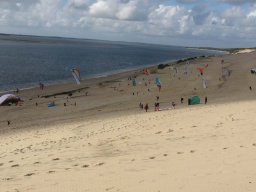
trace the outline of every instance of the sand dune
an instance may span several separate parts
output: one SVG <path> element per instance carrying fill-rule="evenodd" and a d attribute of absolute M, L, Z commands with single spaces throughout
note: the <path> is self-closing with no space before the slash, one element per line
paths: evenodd
<path fill-rule="evenodd" d="M 0 191 L 141 191 L 244 191 L 254 191 L 256 182 L 254 165 L 256 145 L 255 112 L 255 101 L 238 103 L 191 107 L 184 109 L 155 112 L 111 118 L 106 120 L 88 121 L 81 123 L 36 129 L 10 131 L 1 136 L 0 177 L 1 182 Z"/>
<path fill-rule="evenodd" d="M 49 95 L 76 89 L 74 84 L 53 86 L 48 87 L 42 93 L 38 90 L 29 90 L 19 93 L 25 100 L 23 106 L 0 107 L 0 126 L 1 130 L 0 141 L 0 191 L 27 191 L 31 192 L 58 191 L 157 191 L 230 191 L 234 192 L 247 191 L 255 191 L 256 183 L 254 164 L 256 157 L 255 100 L 255 76 L 251 74 L 249 70 L 254 64 L 256 55 L 254 52 L 235 55 L 226 55 L 222 57 L 201 58 L 190 63 L 191 70 L 189 76 L 183 75 L 184 64 L 180 66 L 178 75 L 168 67 L 151 76 L 160 76 L 163 86 L 160 94 L 154 83 L 145 86 L 145 79 L 149 77 L 136 72 L 138 87 L 132 87 L 126 77 L 135 73 L 125 73 L 106 78 L 85 81 L 82 86 L 90 88 L 74 93 L 67 101 L 66 95 L 58 95 L 54 97 L 42 98 L 36 95 Z M 197 94 L 203 99 L 206 95 L 209 101 L 208 105 L 187 106 L 187 97 Z M 196 68 L 205 64 L 209 65 L 205 71 L 205 77 L 209 82 L 207 90 L 202 87 L 201 79 Z M 160 98 L 160 108 L 170 107 L 170 102 L 174 101 L 177 105 L 176 109 L 155 112 L 153 106 L 158 94 Z M 150 108 L 148 113 L 138 108 L 138 102 L 149 103 Z M 53 99 L 57 103 L 56 107 L 49 109 L 46 104 Z M 221 68 L 229 71 L 229 75 L 222 77 Z M 180 97 L 185 97 L 185 103 L 180 104 Z M 6 121 L 11 119 L 11 124 L 8 128 Z M 225 63 L 220 64 L 223 58 Z M 37 101 L 39 106 L 34 106 Z M 65 101 L 67 106 L 62 106 Z"/>

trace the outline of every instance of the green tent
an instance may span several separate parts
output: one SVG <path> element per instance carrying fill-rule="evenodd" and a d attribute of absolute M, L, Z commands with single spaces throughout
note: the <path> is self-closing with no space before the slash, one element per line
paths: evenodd
<path fill-rule="evenodd" d="M 200 98 L 197 96 L 193 96 L 189 98 L 188 101 L 188 105 L 193 105 L 200 104 Z"/>

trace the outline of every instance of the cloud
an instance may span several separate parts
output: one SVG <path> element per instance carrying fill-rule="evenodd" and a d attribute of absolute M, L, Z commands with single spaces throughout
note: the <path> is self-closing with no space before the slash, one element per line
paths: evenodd
<path fill-rule="evenodd" d="M 202 1 L 200 0 L 176 0 L 178 3 L 185 4 L 198 3 Z"/>
<path fill-rule="evenodd" d="M 177 0 L 180 4 L 169 5 L 163 0 L 64 0 L 4 0 L 0 0 L 0 32 L 8 31 L 14 33 L 20 32 L 29 34 L 32 30 L 35 34 L 43 35 L 46 32 L 55 36 L 76 36 L 90 38 L 106 38 L 114 40 L 127 40 L 127 38 L 132 41 L 140 40 L 160 43 L 179 44 L 179 42 L 191 42 L 195 43 L 204 41 L 209 43 L 211 38 L 213 44 L 227 42 L 233 39 L 244 41 L 248 39 L 251 43 L 255 42 L 256 36 L 256 4 L 246 9 L 241 4 L 253 2 L 252 1 L 226 0 L 214 0 L 215 2 L 232 4 L 237 6 L 227 6 L 223 9 L 218 10 L 218 5 L 214 4 L 214 8 L 210 5 L 199 3 L 201 0 Z M 117 36 L 124 39 L 115 39 Z"/>
<path fill-rule="evenodd" d="M 255 3 L 255 0 L 218 0 L 218 2 L 223 3 L 231 4 L 238 5 L 249 3 Z"/>

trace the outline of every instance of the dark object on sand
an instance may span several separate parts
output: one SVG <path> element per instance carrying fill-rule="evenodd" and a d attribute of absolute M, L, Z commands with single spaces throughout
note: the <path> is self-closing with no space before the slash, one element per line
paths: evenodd
<path fill-rule="evenodd" d="M 189 98 L 188 101 L 188 105 L 193 105 L 200 104 L 200 98 L 197 96 L 193 96 Z"/>
<path fill-rule="evenodd" d="M 158 67 L 158 69 L 163 69 L 169 66 L 169 64 L 159 64 Z"/>
<path fill-rule="evenodd" d="M 144 108 L 146 112 L 147 112 L 149 108 L 148 104 L 146 104 Z"/>
<path fill-rule="evenodd" d="M 5 106 L 3 105 L 7 106 L 12 104 L 16 104 L 16 105 L 21 101 L 20 97 L 17 96 L 12 94 L 4 94 L 6 95 L 2 95 L 0 98 L 0 106 Z"/>

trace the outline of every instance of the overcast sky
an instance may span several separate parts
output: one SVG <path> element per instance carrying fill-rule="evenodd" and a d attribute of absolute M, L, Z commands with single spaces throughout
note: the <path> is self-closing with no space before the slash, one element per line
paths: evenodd
<path fill-rule="evenodd" d="M 256 47 L 256 0 L 0 0 L 0 33 L 39 35 L 70 37 L 124 41 L 190 46 L 234 47 Z"/>

